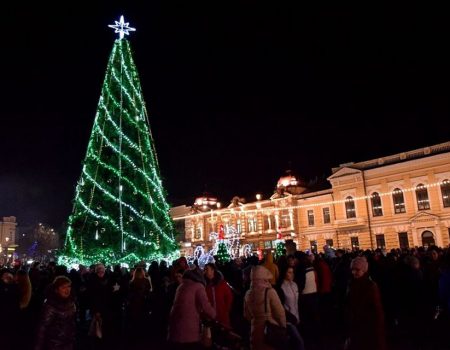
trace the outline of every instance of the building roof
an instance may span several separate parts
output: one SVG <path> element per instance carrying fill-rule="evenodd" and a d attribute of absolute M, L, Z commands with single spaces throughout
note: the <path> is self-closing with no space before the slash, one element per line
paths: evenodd
<path fill-rule="evenodd" d="M 439 144 L 425 147 L 413 150 L 392 155 L 370 160 L 356 163 L 352 162 L 342 164 L 338 167 L 332 168 L 332 172 L 333 174 L 345 167 L 357 169 L 361 170 L 365 170 L 379 167 L 387 165 L 399 163 L 415 159 L 423 158 L 442 153 L 450 152 L 450 141 L 443 143 Z"/>

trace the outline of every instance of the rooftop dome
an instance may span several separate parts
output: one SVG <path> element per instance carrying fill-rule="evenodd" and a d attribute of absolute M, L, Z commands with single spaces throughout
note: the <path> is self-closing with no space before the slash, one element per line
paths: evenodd
<path fill-rule="evenodd" d="M 216 209 L 220 207 L 220 203 L 218 203 L 218 198 L 214 197 L 207 193 L 204 193 L 202 197 L 197 197 L 194 202 L 194 206 L 197 210 L 204 211 L 208 211 L 214 209 Z"/>
<path fill-rule="evenodd" d="M 291 194 L 299 194 L 305 191 L 306 190 L 306 186 L 303 180 L 299 177 L 294 175 L 291 170 L 287 170 L 285 175 L 279 178 L 278 183 L 277 181 L 276 191 L 280 193 L 285 191 Z"/>

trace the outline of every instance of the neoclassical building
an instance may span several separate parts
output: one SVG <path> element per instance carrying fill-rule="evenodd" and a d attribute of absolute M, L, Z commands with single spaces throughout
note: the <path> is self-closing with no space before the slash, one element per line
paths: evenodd
<path fill-rule="evenodd" d="M 202 245 L 207 249 L 212 245 L 211 233 L 218 232 L 222 224 L 226 234 L 230 232 L 239 239 L 241 246 L 248 245 L 252 250 L 273 248 L 277 238 L 294 241 L 298 249 L 320 251 L 325 244 L 338 248 L 356 249 L 409 247 L 435 244 L 439 246 L 450 245 L 450 142 L 384 157 L 356 163 L 347 163 L 332 169 L 332 174 L 328 177 L 329 187 L 318 191 L 312 191 L 296 177 L 289 174 L 278 181 L 275 193 L 270 199 L 262 200 L 259 195 L 255 201 L 246 203 L 236 196 L 228 207 L 222 207 L 215 197 L 208 196 L 198 197 L 192 207 L 174 208 L 172 216 L 185 233 L 181 243 L 183 253 L 189 254 L 195 246 Z"/>

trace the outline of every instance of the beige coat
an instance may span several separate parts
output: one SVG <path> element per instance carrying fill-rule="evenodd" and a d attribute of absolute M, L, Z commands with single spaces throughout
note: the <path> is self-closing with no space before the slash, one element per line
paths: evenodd
<path fill-rule="evenodd" d="M 264 343 L 264 327 L 266 318 L 265 315 L 264 303 L 265 293 L 265 288 L 261 288 L 261 286 L 254 286 L 245 294 L 244 311 L 244 317 L 251 322 L 251 332 L 250 341 L 252 350 L 271 350 L 274 349 Z M 269 288 L 267 295 L 267 300 L 268 320 L 273 323 L 281 326 L 286 327 L 286 318 L 284 309 L 276 292 L 273 288 Z"/>

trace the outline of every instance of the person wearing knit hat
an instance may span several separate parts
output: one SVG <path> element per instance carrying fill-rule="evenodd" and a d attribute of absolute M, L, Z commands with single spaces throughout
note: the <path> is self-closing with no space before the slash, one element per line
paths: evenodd
<path fill-rule="evenodd" d="M 264 331 L 266 319 L 272 323 L 282 327 L 286 327 L 286 318 L 284 308 L 276 292 L 272 287 L 270 282 L 273 277 L 272 273 L 263 266 L 258 265 L 253 267 L 250 274 L 251 283 L 250 288 L 245 295 L 244 304 L 244 317 L 251 322 L 251 330 L 250 341 L 252 350 L 270 350 L 273 348 L 264 342 Z M 265 304 L 267 307 L 267 315 L 265 309 Z"/>
<path fill-rule="evenodd" d="M 351 268 L 352 274 L 354 278 L 360 278 L 364 276 L 368 271 L 368 263 L 366 258 L 364 257 L 357 257 L 352 260 L 351 264 Z"/>
<path fill-rule="evenodd" d="M 379 289 L 377 285 L 369 276 L 368 272 L 369 268 L 368 263 L 365 257 L 357 257 L 351 261 L 351 270 L 353 278 L 350 284 L 348 295 L 348 313 L 349 337 L 347 340 L 347 350 L 363 349 L 368 350 L 382 350 L 386 349 L 384 314 Z"/>

